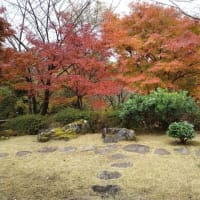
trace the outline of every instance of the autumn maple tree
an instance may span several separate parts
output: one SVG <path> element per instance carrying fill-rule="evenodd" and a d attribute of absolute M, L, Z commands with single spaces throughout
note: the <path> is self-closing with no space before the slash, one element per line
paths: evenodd
<path fill-rule="evenodd" d="M 109 77 L 108 70 L 107 60 L 110 55 L 108 46 L 99 38 L 97 34 L 93 32 L 90 25 L 86 24 L 78 29 L 70 20 L 67 14 L 62 13 L 63 20 L 62 18 L 63 25 L 58 28 L 60 40 L 45 43 L 30 32 L 28 32 L 27 39 L 31 45 L 28 51 L 20 52 L 13 52 L 13 57 L 4 67 L 4 78 L 11 80 L 17 89 L 26 91 L 32 103 L 32 107 L 30 110 L 34 113 L 38 113 L 37 102 L 37 98 L 42 98 L 40 113 L 44 115 L 47 113 L 51 97 L 54 91 L 60 90 L 64 87 L 70 88 L 77 97 L 77 103 L 80 109 L 83 107 L 82 102 L 82 98 L 87 95 L 96 95 L 100 93 L 106 93 L 107 89 L 112 82 Z M 107 84 L 105 88 L 105 83 Z"/>
<path fill-rule="evenodd" d="M 103 31 L 104 39 L 110 42 L 112 48 L 116 55 L 116 62 L 115 67 L 118 69 L 115 74 L 116 79 L 122 81 L 130 91 L 144 92 L 148 92 L 158 87 L 158 86 L 176 89 L 182 89 L 190 91 L 194 95 L 198 96 L 197 90 L 199 85 L 199 74 L 200 70 L 199 55 L 199 49 L 200 45 L 199 41 L 200 37 L 199 36 L 200 26 L 199 22 L 186 16 L 172 8 L 148 4 L 131 4 L 131 14 L 121 17 L 108 12 L 103 23 Z"/>

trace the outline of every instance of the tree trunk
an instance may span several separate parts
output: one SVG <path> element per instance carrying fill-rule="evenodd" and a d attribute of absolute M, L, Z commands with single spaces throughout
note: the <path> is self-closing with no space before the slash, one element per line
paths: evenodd
<path fill-rule="evenodd" d="M 83 109 L 83 105 L 82 98 L 84 97 L 80 96 L 77 96 L 77 104 L 78 108 L 82 110 Z"/>
<path fill-rule="evenodd" d="M 42 105 L 41 115 L 46 115 L 48 110 L 49 104 L 50 93 L 49 89 L 46 89 L 44 93 L 44 99 Z"/>
<path fill-rule="evenodd" d="M 37 114 L 37 101 L 35 96 L 33 96 L 32 99 L 32 106 L 33 104 L 32 110 L 34 114 Z"/>

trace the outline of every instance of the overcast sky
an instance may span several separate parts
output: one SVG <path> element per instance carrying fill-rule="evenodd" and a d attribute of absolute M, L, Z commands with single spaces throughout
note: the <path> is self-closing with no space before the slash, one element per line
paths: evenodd
<path fill-rule="evenodd" d="M 184 0 L 181 1 L 186 1 L 182 3 L 179 2 L 182 0 L 174 0 L 174 2 L 178 2 L 177 3 L 184 11 L 189 12 L 195 15 L 200 15 L 200 0 L 189 0 L 191 2 L 188 2 L 188 0 Z M 116 6 L 117 4 L 118 6 L 119 7 L 115 10 L 119 13 L 123 13 L 122 14 L 128 13 L 129 9 L 128 7 L 129 3 L 133 2 L 134 0 L 102 0 L 103 1 L 108 5 L 112 3 Z M 167 0 L 156 0 L 161 2 L 169 4 L 171 3 Z M 146 2 L 151 2 L 151 0 L 146 0 Z M 143 0 L 139 0 L 137 1 L 141 1 Z M 120 1 L 120 5 L 119 3 Z"/>

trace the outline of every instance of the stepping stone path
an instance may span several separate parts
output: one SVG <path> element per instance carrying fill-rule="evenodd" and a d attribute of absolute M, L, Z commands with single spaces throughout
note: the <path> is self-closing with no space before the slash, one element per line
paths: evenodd
<path fill-rule="evenodd" d="M 172 154 L 165 149 L 160 148 L 158 148 L 160 149 L 156 149 L 154 152 L 154 154 L 163 155 L 167 155 Z"/>
<path fill-rule="evenodd" d="M 148 152 L 149 152 L 149 146 L 137 144 L 129 144 L 131 145 L 127 145 L 122 149 L 129 152 L 134 152 L 142 154 L 144 154 Z"/>
<path fill-rule="evenodd" d="M 79 148 L 81 149 L 79 150 L 84 151 L 93 151 L 97 148 L 94 146 L 83 146 Z"/>
<path fill-rule="evenodd" d="M 56 151 L 57 149 L 57 147 L 42 147 L 42 148 L 38 150 L 38 152 L 43 153 L 51 153 Z"/>
<path fill-rule="evenodd" d="M 121 177 L 122 176 L 121 173 L 120 173 L 116 171 L 113 172 L 109 171 L 104 171 L 100 172 L 100 174 L 98 176 L 98 178 L 106 180 L 111 179 L 117 179 Z"/>
<path fill-rule="evenodd" d="M 78 149 L 77 148 L 72 146 L 69 146 L 65 147 L 61 150 L 59 151 L 67 153 L 74 152 Z"/>
<path fill-rule="evenodd" d="M 190 153 L 190 152 L 187 148 L 183 147 L 179 148 L 175 148 L 174 151 L 182 155 L 189 155 Z"/>
<path fill-rule="evenodd" d="M 119 146 L 117 145 L 107 145 L 107 146 L 100 148 L 95 149 L 94 152 L 97 154 L 105 154 L 110 153 L 118 149 Z"/>
<path fill-rule="evenodd" d="M 126 168 L 131 167 L 134 165 L 132 163 L 128 162 L 124 162 L 122 163 L 117 163 L 111 164 L 111 167 Z"/>
<path fill-rule="evenodd" d="M 0 153 L 0 158 L 4 158 L 9 156 L 9 154 L 7 153 Z"/>
<path fill-rule="evenodd" d="M 120 188 L 118 185 L 105 185 L 107 186 L 94 185 L 93 187 L 92 185 L 92 190 L 97 193 L 101 194 L 102 196 L 107 195 L 115 196 L 121 189 Z"/>
<path fill-rule="evenodd" d="M 20 151 L 16 153 L 17 158 L 18 157 L 21 157 L 32 154 L 32 152 L 30 151 Z"/>
<path fill-rule="evenodd" d="M 116 160 L 123 159 L 127 158 L 127 156 L 119 153 L 117 154 L 113 154 L 111 157 L 111 159 Z"/>

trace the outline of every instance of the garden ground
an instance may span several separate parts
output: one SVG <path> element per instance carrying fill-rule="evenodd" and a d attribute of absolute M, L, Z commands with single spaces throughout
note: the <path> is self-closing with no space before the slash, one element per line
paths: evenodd
<path fill-rule="evenodd" d="M 103 143 L 100 134 L 87 134 L 67 142 L 63 141 L 51 141 L 47 143 L 38 143 L 35 136 L 29 136 L 13 137 L 8 140 L 0 142 L 0 200 L 85 200 L 111 199 L 122 200 L 200 200 L 200 136 L 198 136 L 191 142 L 182 149 L 182 145 L 177 145 L 173 139 L 169 138 L 165 135 L 151 134 L 141 134 L 137 137 L 137 141 L 129 142 L 120 142 L 116 144 L 107 144 Z M 120 191 L 115 195 L 111 195 L 107 197 L 93 191 L 91 187 L 95 185 L 103 186 L 108 185 L 119 185 Z M 131 144 L 141 144 L 149 147 L 149 152 L 139 152 L 141 153 L 126 151 L 125 147 Z M 100 178 L 103 171 L 114 172 L 118 172 L 121 176 L 115 179 L 110 179 L 106 180 Z M 156 154 L 155 150 L 161 148 L 170 153 L 165 155 Z M 115 163 L 129 163 L 130 165 L 126 167 L 118 167 L 110 166 Z M 174 148 L 180 148 L 181 150 L 175 151 Z M 48 150 L 52 152 L 44 152 Z M 43 147 L 50 147 L 49 149 Z"/>

